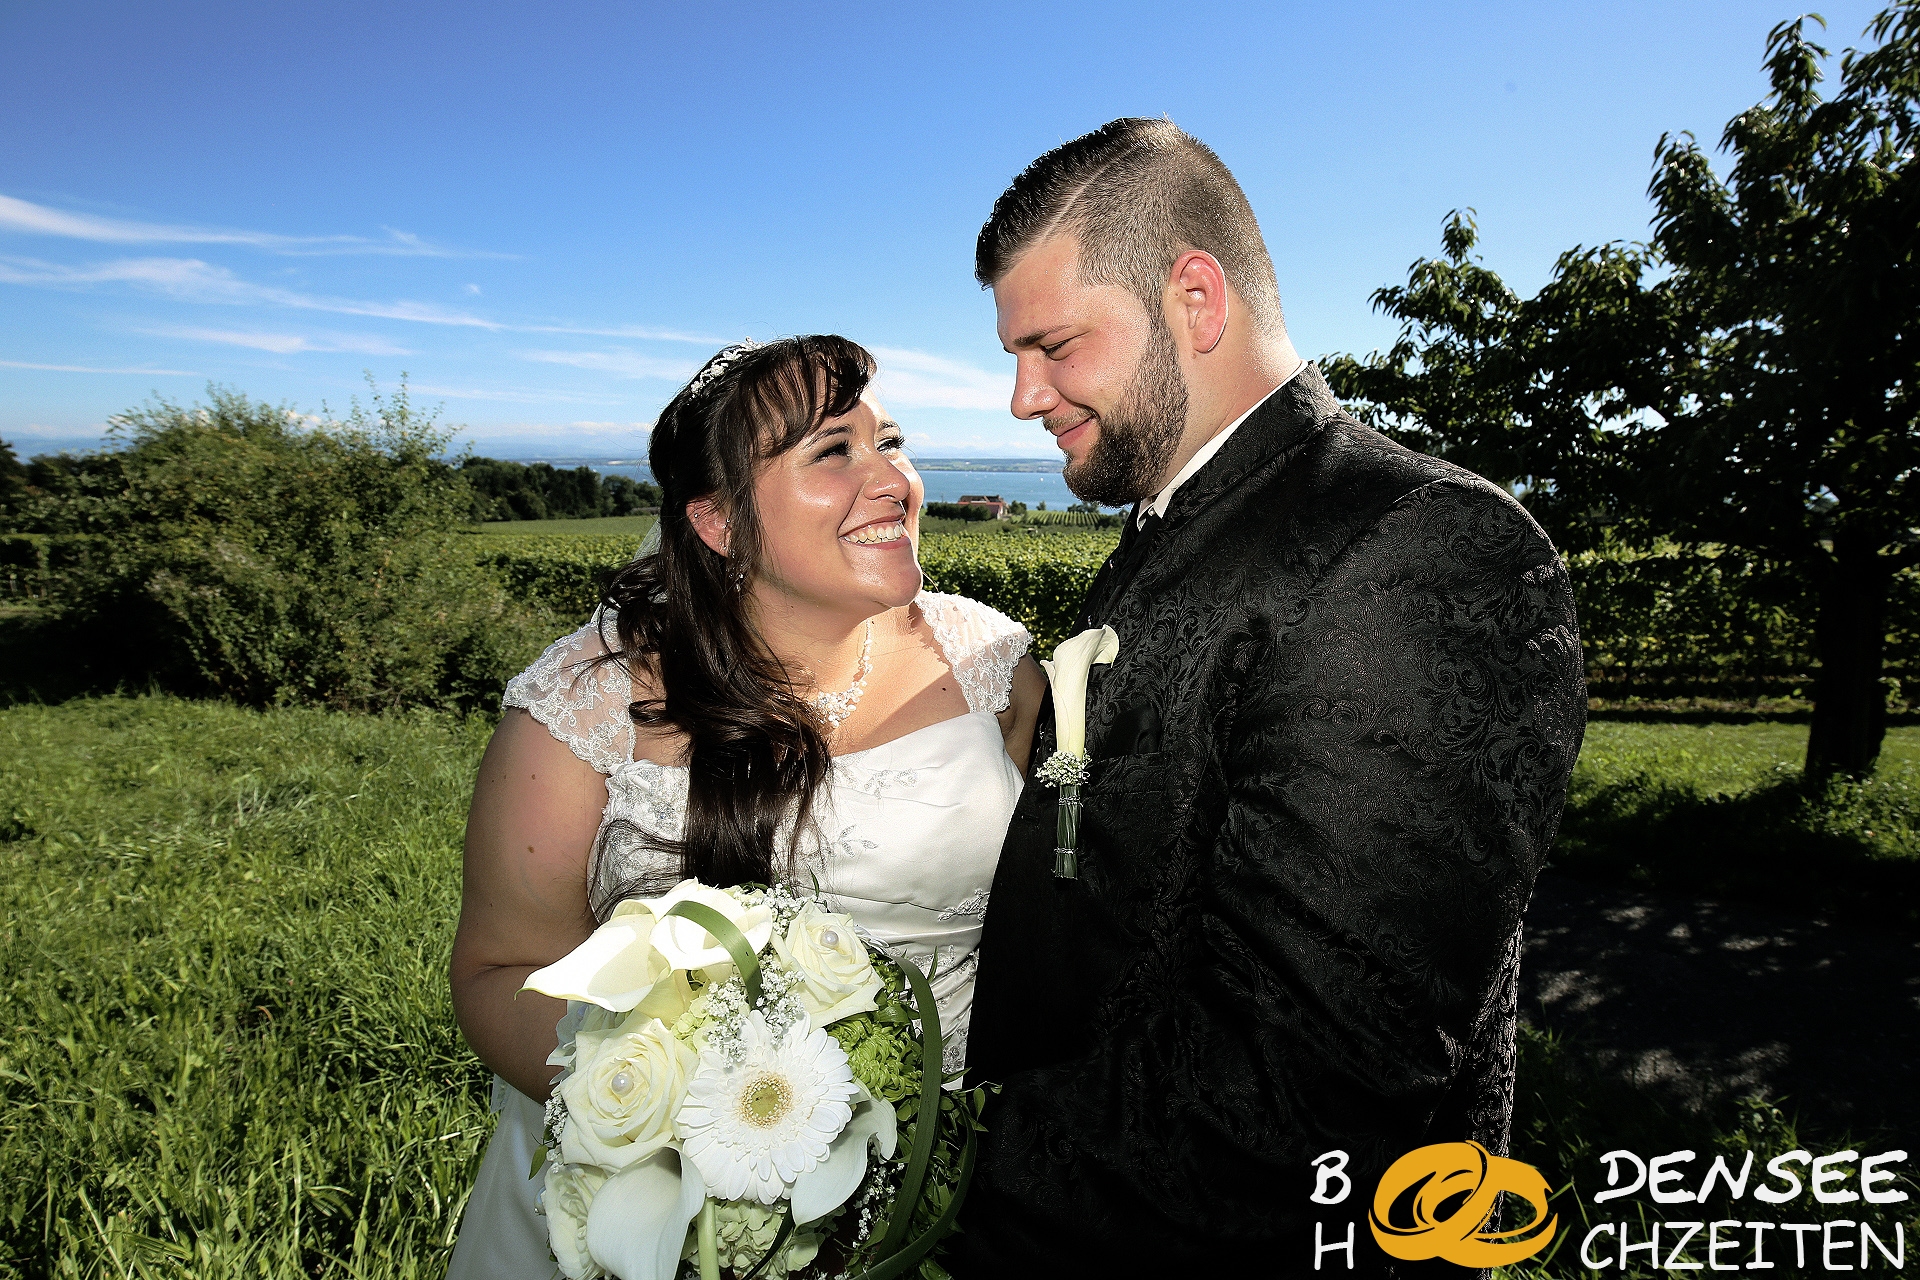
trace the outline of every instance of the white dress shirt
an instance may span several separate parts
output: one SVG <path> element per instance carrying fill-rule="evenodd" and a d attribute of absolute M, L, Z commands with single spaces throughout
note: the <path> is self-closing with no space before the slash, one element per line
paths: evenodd
<path fill-rule="evenodd" d="M 1137 505 L 1135 512 L 1136 525 L 1143 527 L 1148 515 L 1165 516 L 1176 490 L 1210 461 L 1242 423 L 1274 394 L 1293 380 L 1307 365 L 1303 359 L 1286 378 L 1230 424 L 1210 438 L 1166 486 L 1151 498 Z"/>

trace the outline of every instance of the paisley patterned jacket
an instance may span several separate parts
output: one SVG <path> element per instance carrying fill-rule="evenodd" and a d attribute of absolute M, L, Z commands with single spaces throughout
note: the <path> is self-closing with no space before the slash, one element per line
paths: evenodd
<path fill-rule="evenodd" d="M 1342 1242 L 1355 1224 L 1355 1274 L 1418 1274 L 1376 1250 L 1366 1220 L 1380 1172 L 1421 1144 L 1470 1138 L 1504 1154 L 1511 1111 L 1520 923 L 1555 832 L 1586 719 L 1583 666 L 1567 572 L 1543 531 L 1505 491 L 1452 465 L 1406 450 L 1353 421 L 1311 367 L 1267 400 L 1176 495 L 1162 527 L 1145 539 L 1131 527 L 1092 587 L 1082 625 L 1112 624 L 1121 640 L 1117 660 L 1096 672 L 1087 707 L 1090 756 L 1077 881 L 1051 877 L 1056 792 L 1030 783 L 1011 823 L 987 913 L 973 1019 L 970 1079 L 1003 1086 L 988 1108 L 977 1179 L 945 1265 L 962 1277 L 1312 1272 L 1315 1241 Z M 1346 1151 L 1353 1192 L 1337 1206 L 1312 1203 L 1316 1156 Z M 1051 711 L 1043 713 L 1036 763 L 1050 751 Z"/>

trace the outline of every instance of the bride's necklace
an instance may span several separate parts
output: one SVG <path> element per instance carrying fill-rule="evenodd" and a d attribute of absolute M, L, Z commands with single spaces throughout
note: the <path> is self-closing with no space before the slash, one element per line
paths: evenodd
<path fill-rule="evenodd" d="M 871 618 L 868 623 L 855 678 L 845 691 L 836 693 L 820 692 L 813 695 L 809 701 L 827 722 L 830 728 L 835 729 L 851 715 L 863 693 L 872 670 L 871 653 L 874 630 Z"/>

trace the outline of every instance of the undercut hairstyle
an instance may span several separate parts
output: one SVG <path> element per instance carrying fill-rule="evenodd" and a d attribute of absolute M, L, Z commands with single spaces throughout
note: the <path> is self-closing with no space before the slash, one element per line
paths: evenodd
<path fill-rule="evenodd" d="M 1045 153 L 1030 164 L 997 200 L 977 242 L 975 275 L 983 288 L 990 288 L 1032 247 L 1059 234 L 1072 234 L 1079 244 L 1079 272 L 1084 283 L 1117 286 L 1132 292 L 1156 316 L 1175 260 L 1188 249 L 1204 250 L 1218 261 L 1230 286 L 1247 303 L 1260 330 L 1278 333 L 1284 323 L 1272 262 L 1250 204 L 1232 174 L 1211 149 L 1166 119 L 1121 118 Z"/>

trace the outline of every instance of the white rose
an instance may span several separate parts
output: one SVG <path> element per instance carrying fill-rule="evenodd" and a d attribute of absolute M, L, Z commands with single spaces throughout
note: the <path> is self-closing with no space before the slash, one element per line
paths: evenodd
<path fill-rule="evenodd" d="M 566 957 L 530 974 L 522 986 L 557 998 L 580 1001 L 623 1013 L 640 1004 L 670 973 L 672 967 L 651 941 L 656 919 L 643 901 L 629 900 L 618 904 L 610 918 Z"/>
<path fill-rule="evenodd" d="M 712 908 L 744 935 L 748 945 L 756 954 L 765 949 L 772 933 L 771 913 L 764 904 L 745 904 L 728 892 L 700 884 L 697 880 L 686 879 L 663 897 L 641 901 L 658 922 L 653 928 L 649 940 L 673 969 L 696 970 L 731 964 L 730 954 L 701 926 L 681 916 L 667 916 L 670 909 L 682 901 L 692 901 Z"/>
<path fill-rule="evenodd" d="M 772 939 L 775 950 L 784 965 L 804 979 L 798 994 L 816 1030 L 851 1015 L 874 1010 L 882 983 L 865 946 L 856 935 L 850 915 L 830 913 L 810 902 L 794 918 L 783 936 Z"/>
<path fill-rule="evenodd" d="M 539 1205 L 547 1220 L 550 1246 L 562 1274 L 570 1280 L 597 1280 L 609 1274 L 591 1258 L 587 1246 L 587 1222 L 589 1206 L 608 1176 L 593 1168 L 561 1163 L 549 1159 Z"/>
<path fill-rule="evenodd" d="M 561 1131 L 561 1158 L 569 1163 L 594 1165 L 612 1173 L 669 1145 L 673 1135 L 672 1119 L 685 1096 L 688 1079 L 699 1063 L 696 1054 L 675 1036 L 662 1021 L 636 1012 L 615 1027 L 597 1031 L 583 1030 L 575 1036 L 575 1070 L 559 1084 L 558 1091 L 567 1108 L 567 1120 Z"/>

